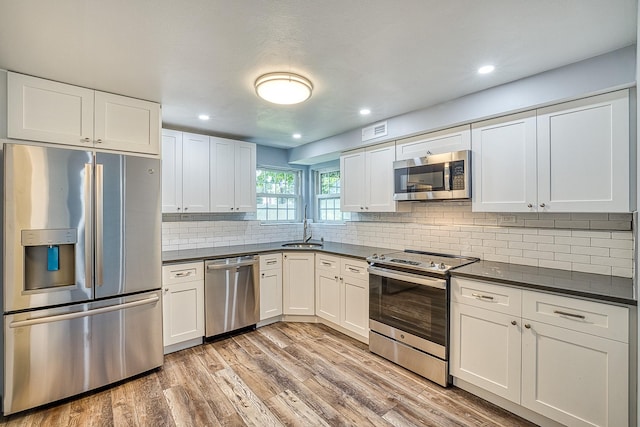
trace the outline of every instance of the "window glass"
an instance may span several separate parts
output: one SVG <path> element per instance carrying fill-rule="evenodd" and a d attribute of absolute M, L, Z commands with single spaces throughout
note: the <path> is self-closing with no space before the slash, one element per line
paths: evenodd
<path fill-rule="evenodd" d="M 293 222 L 297 221 L 299 217 L 300 193 L 300 171 L 294 170 L 278 170 L 258 168 L 256 172 L 257 214 L 257 219 L 263 221 L 286 222 Z"/>
<path fill-rule="evenodd" d="M 328 170 L 326 171 L 316 171 L 316 198 L 317 216 L 318 220 L 328 222 L 350 220 L 350 213 L 346 212 L 344 213 L 340 211 L 340 170 Z"/>

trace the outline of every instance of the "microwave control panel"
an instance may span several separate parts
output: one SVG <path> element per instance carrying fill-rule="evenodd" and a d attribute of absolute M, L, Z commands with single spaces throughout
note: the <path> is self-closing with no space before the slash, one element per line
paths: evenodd
<path fill-rule="evenodd" d="M 456 161 L 451 163 L 451 190 L 465 190 L 465 178 L 464 161 Z"/>

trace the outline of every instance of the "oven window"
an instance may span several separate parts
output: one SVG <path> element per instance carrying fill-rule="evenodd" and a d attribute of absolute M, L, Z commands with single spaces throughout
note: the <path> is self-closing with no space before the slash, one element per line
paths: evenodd
<path fill-rule="evenodd" d="M 434 288 L 428 286 L 412 284 L 413 283 L 370 274 L 370 318 L 382 323 L 415 335 L 446 347 L 446 339 L 448 319 L 447 314 L 447 294 L 446 290 Z"/>
<path fill-rule="evenodd" d="M 432 191 L 441 191 L 445 189 L 444 175 L 445 163 L 431 165 L 415 166 L 395 170 L 395 193 L 406 193 Z"/>

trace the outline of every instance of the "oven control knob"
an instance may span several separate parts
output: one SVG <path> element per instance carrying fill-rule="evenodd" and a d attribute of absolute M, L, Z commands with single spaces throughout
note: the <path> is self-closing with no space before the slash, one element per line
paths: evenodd
<path fill-rule="evenodd" d="M 378 259 L 378 255 L 375 253 L 370 257 L 373 259 Z"/>
<path fill-rule="evenodd" d="M 436 266 L 434 262 L 435 261 L 431 261 L 430 263 L 430 267 L 432 267 L 432 268 Z"/>
<path fill-rule="evenodd" d="M 446 269 L 446 265 L 444 263 L 440 263 L 439 267 L 441 270 L 445 270 Z"/>
<path fill-rule="evenodd" d="M 380 255 L 379 258 L 380 260 L 384 260 L 385 258 L 385 256 L 384 255 Z"/>

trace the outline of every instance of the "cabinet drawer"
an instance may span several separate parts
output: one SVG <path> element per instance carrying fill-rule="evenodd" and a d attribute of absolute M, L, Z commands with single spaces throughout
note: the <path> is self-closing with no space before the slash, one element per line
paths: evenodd
<path fill-rule="evenodd" d="M 260 255 L 260 270 L 263 271 L 277 269 L 281 269 L 282 265 L 282 253 L 276 253 L 274 254 L 270 254 Z"/>
<path fill-rule="evenodd" d="M 486 282 L 462 278 L 454 277 L 451 280 L 451 297 L 453 301 L 511 315 L 517 316 L 521 316 L 521 305 L 522 291 L 518 289 Z"/>
<path fill-rule="evenodd" d="M 203 262 L 194 262 L 190 263 L 175 264 L 163 265 L 163 285 L 167 285 L 195 281 L 204 280 L 204 271 Z"/>
<path fill-rule="evenodd" d="M 522 317 L 527 319 L 536 320 L 540 322 L 623 342 L 629 342 L 629 314 L 627 308 L 608 304 L 531 291 L 523 291 Z"/>
<path fill-rule="evenodd" d="M 368 267 L 368 263 L 359 260 L 347 258 L 343 258 L 342 265 L 342 270 L 341 274 L 344 276 L 363 279 L 368 281 L 368 273 L 367 269 Z"/>
<path fill-rule="evenodd" d="M 340 258 L 334 256 L 322 254 L 316 254 L 316 267 L 318 270 L 331 271 L 337 276 L 340 269 Z"/>

